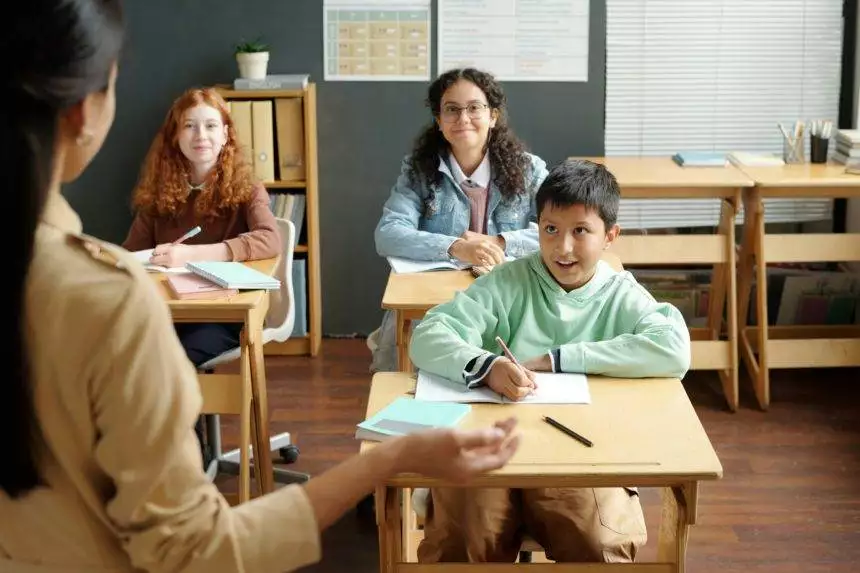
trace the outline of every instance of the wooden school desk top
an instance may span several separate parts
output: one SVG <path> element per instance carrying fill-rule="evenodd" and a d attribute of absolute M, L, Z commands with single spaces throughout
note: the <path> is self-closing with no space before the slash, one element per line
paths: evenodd
<path fill-rule="evenodd" d="M 510 416 L 518 417 L 522 441 L 518 452 L 505 468 L 477 479 L 469 486 L 482 487 L 536 487 L 659 486 L 717 479 L 722 476 L 722 467 L 680 381 L 676 379 L 619 379 L 588 377 L 592 403 L 587 405 L 472 404 L 472 410 L 460 427 L 483 427 Z M 399 396 L 408 396 L 415 385 L 415 375 L 404 373 L 376 373 L 373 378 L 367 410 L 368 418 Z M 546 415 L 556 419 L 592 441 L 595 445 L 590 449 L 541 420 Z M 411 487 L 423 487 L 439 484 L 422 476 L 397 476 L 388 485 Z M 373 442 L 363 442 L 362 450 L 373 447 Z"/>

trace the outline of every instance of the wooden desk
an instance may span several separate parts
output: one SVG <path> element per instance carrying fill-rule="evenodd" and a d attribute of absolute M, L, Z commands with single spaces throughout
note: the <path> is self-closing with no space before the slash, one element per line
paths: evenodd
<path fill-rule="evenodd" d="M 382 302 L 382 308 L 395 312 L 396 330 L 396 342 L 398 350 L 398 369 L 404 372 L 413 372 L 413 366 L 408 355 L 408 348 L 411 332 L 411 324 L 413 320 L 419 320 L 432 308 L 453 299 L 456 293 L 465 290 L 475 280 L 469 271 L 434 271 L 418 273 L 399 274 L 392 271 L 389 276 Z M 611 253 L 604 253 L 602 258 L 618 271 L 623 270 L 619 258 Z"/>
<path fill-rule="evenodd" d="M 453 299 L 456 293 L 465 290 L 475 280 L 470 271 L 432 271 L 419 273 L 399 274 L 392 271 L 389 276 L 382 302 L 382 308 L 395 312 L 396 332 L 396 342 L 398 350 L 398 366 L 401 371 L 412 372 L 412 364 L 407 353 L 412 321 L 421 319 L 429 309 Z"/>
<path fill-rule="evenodd" d="M 512 415 L 518 418 L 522 441 L 518 451 L 506 467 L 476 479 L 469 486 L 506 488 L 644 486 L 665 488 L 658 558 L 662 564 L 632 564 L 623 566 L 624 572 L 683 572 L 689 526 L 697 522 L 698 482 L 722 478 L 722 466 L 679 380 L 674 379 L 630 380 L 589 377 L 592 405 L 512 405 L 472 404 L 472 411 L 460 425 L 467 428 L 482 427 Z M 398 475 L 376 490 L 376 503 L 382 573 L 412 570 L 402 564 L 405 538 L 401 510 L 401 494 L 403 489 L 449 485 L 419 475 Z M 414 376 L 404 373 L 377 373 L 373 378 L 366 415 L 373 415 L 396 398 L 407 395 L 415 386 Z M 594 448 L 587 448 L 545 424 L 540 418 L 548 414 L 563 422 L 571 420 L 571 426 L 594 442 Z M 608 564 L 565 565 L 564 571 L 621 571 L 620 566 Z M 472 570 L 495 571 L 514 571 L 519 565 L 471 565 Z M 424 572 L 460 569 L 461 565 L 437 564 L 413 569 Z M 363 442 L 362 451 L 375 446 L 372 442 Z"/>
<path fill-rule="evenodd" d="M 717 233 L 712 235 L 641 235 L 621 236 L 612 248 L 624 265 L 713 265 L 707 328 L 690 328 L 692 343 L 691 370 L 718 370 L 727 403 L 732 411 L 737 409 L 739 400 L 738 379 L 739 368 L 736 315 L 737 307 L 735 269 L 735 218 L 743 189 L 752 188 L 752 178 L 734 167 L 702 168 L 681 168 L 670 157 L 606 157 L 587 159 L 604 164 L 615 176 L 621 188 L 622 199 L 714 199 L 720 201 L 720 215 Z"/>
<path fill-rule="evenodd" d="M 739 319 L 743 326 L 740 338 L 741 353 L 753 379 L 756 397 L 761 408 L 767 409 L 770 402 L 769 369 L 776 368 L 837 367 L 860 366 L 860 326 L 768 326 L 766 265 L 772 263 L 860 261 L 860 234 L 765 234 L 765 198 L 841 198 L 860 197 L 860 176 L 844 174 L 845 165 L 825 164 L 801 164 L 771 167 L 743 167 L 744 172 L 755 181 L 755 187 L 744 190 L 744 230 L 740 253 L 739 278 Z M 746 327 L 754 272 L 757 285 L 755 305 L 758 327 Z"/>
<path fill-rule="evenodd" d="M 255 473 L 262 492 L 267 493 L 274 490 L 271 454 L 269 444 L 269 430 L 266 379 L 262 339 L 262 332 L 269 303 L 269 292 L 264 290 L 244 291 L 233 297 L 207 300 L 183 300 L 173 298 L 166 283 L 167 273 L 151 273 L 152 277 L 157 283 L 170 310 L 174 322 L 210 323 L 244 323 L 241 338 L 240 371 L 238 375 L 213 374 L 199 374 L 199 378 L 216 377 L 223 383 L 250 384 L 253 407 L 253 442 Z M 277 267 L 279 257 L 245 263 L 257 270 L 272 276 Z"/>

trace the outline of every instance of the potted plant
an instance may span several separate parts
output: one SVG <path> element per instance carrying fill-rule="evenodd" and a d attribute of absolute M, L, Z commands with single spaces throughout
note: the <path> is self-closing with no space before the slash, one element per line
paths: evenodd
<path fill-rule="evenodd" d="M 240 78 L 249 79 L 265 79 L 267 75 L 267 68 L 269 57 L 269 46 L 259 40 L 251 42 L 242 42 L 236 46 L 236 58 L 239 68 L 239 72 Z"/>

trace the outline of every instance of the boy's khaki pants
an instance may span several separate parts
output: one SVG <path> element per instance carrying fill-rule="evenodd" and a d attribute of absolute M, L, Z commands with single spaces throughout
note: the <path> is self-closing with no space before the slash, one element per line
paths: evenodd
<path fill-rule="evenodd" d="M 515 562 L 524 534 L 530 535 L 544 548 L 549 559 L 560 562 L 633 562 L 638 548 L 645 544 L 647 538 L 644 519 L 637 491 L 625 488 L 491 489 L 446 488 L 430 490 L 423 539 L 418 549 L 418 562 Z"/>

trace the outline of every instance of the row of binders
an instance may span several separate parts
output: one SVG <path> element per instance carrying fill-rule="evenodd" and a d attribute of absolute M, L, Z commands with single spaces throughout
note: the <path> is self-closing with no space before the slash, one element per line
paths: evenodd
<path fill-rule="evenodd" d="M 273 100 L 232 100 L 228 102 L 228 109 L 232 118 L 238 142 L 252 166 L 256 177 L 264 183 L 279 181 L 301 181 L 305 179 L 305 164 L 303 102 L 302 98 L 277 98 Z"/>

